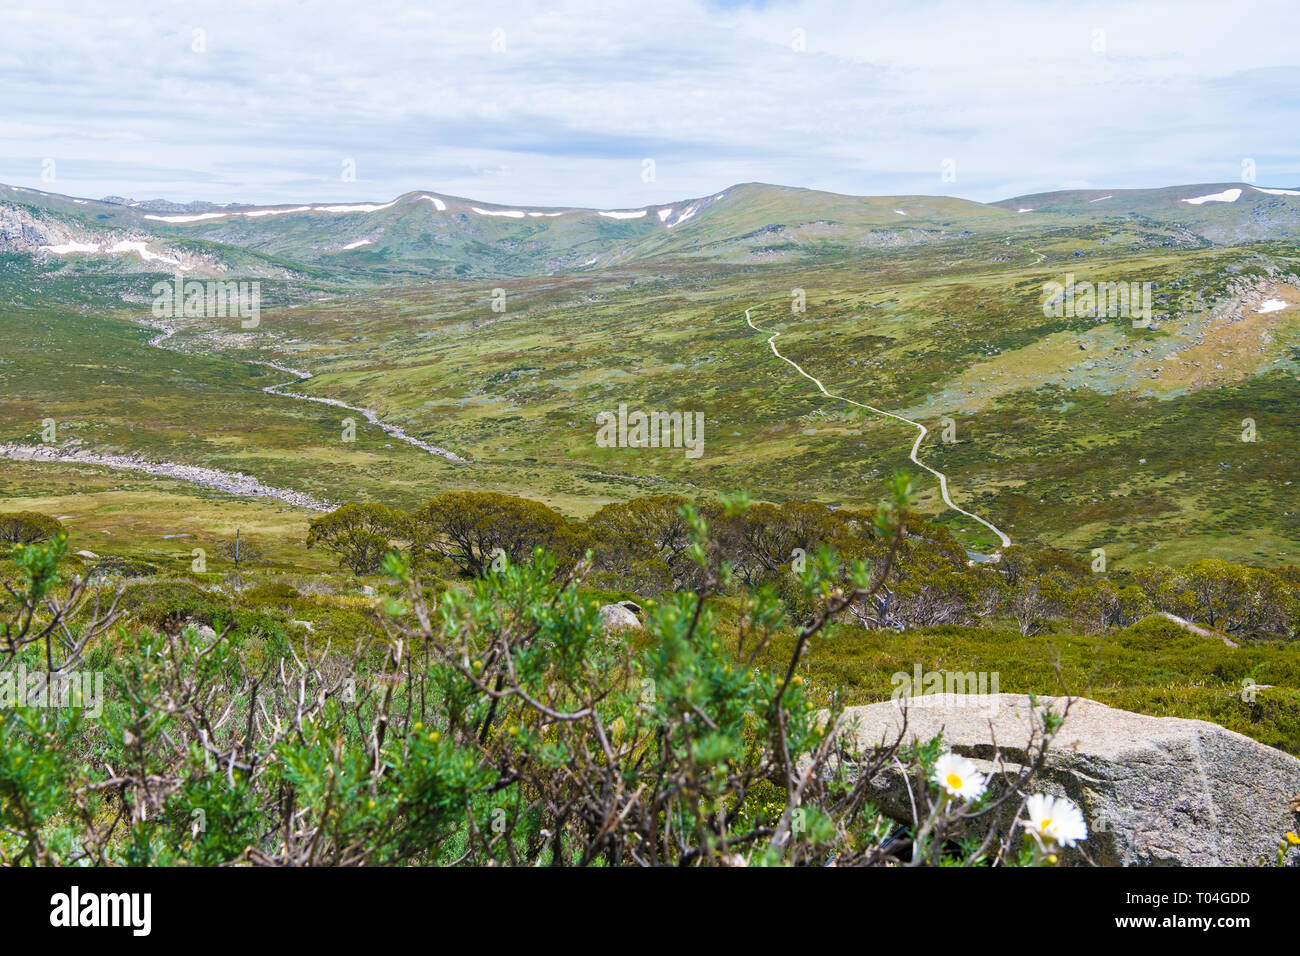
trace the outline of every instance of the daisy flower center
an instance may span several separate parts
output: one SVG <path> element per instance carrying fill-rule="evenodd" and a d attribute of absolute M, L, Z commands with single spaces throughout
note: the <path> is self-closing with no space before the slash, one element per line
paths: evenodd
<path fill-rule="evenodd" d="M 954 773 L 950 773 L 945 780 L 951 789 L 958 790 L 962 789 L 963 782 L 961 777 Z"/>

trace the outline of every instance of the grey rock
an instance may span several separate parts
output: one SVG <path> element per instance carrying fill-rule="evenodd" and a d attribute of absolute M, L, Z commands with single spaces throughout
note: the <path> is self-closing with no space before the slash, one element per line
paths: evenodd
<path fill-rule="evenodd" d="M 632 602 L 626 602 L 619 604 L 612 604 L 601 606 L 599 611 L 604 629 L 612 631 L 623 629 L 641 629 L 641 624 L 635 613 L 624 605 Z"/>
<path fill-rule="evenodd" d="M 217 633 L 211 625 L 190 619 L 183 623 L 182 629 L 193 628 L 194 637 L 200 641 L 207 643 L 216 639 Z"/>
<path fill-rule="evenodd" d="M 1300 759 L 1207 721 L 1142 715 L 1077 697 L 1050 749 L 1045 766 L 1029 785 L 1033 791 L 1067 796 L 1081 806 L 1091 834 L 1082 847 L 1094 862 L 1103 865 L 1255 865 L 1272 862 L 1285 832 L 1297 830 L 1297 814 L 1289 808 L 1300 792 Z M 907 710 L 907 739 L 929 740 L 942 732 L 947 747 L 974 760 L 987 775 L 997 767 L 998 754 L 1005 769 L 1016 773 L 1027 759 L 1026 746 L 1036 717 L 1026 695 L 939 695 Z M 850 731 L 863 748 L 894 740 L 903 724 L 903 709 L 892 701 L 847 708 L 840 732 Z M 900 774 L 886 770 L 872 781 L 871 801 L 900 822 L 911 822 L 907 787 Z M 1065 698 L 1038 698 L 1038 702 L 1062 713 Z M 1077 849 L 1062 856 L 1063 864 L 1085 861 Z"/>

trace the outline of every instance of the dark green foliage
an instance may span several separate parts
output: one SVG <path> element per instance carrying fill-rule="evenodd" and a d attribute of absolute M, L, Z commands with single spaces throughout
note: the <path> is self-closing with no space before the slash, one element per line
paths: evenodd
<path fill-rule="evenodd" d="M 827 764 L 825 789 L 792 796 L 798 760 L 825 759 L 820 708 L 889 699 L 893 673 L 913 667 L 999 673 L 1003 692 L 1086 695 L 1130 710 L 1210 719 L 1284 749 L 1300 752 L 1300 648 L 1275 640 L 1234 649 L 1156 618 L 1130 623 L 1163 603 L 1239 634 L 1276 628 L 1293 609 L 1297 576 L 1202 561 L 1182 570 L 1104 576 L 1051 549 L 1011 548 L 1000 565 L 970 565 L 946 532 L 891 509 L 855 513 L 813 505 L 649 499 L 603 510 L 582 529 L 518 502 L 445 496 L 427 515 L 477 514 L 475 556 L 491 541 L 521 544 L 520 515 L 537 522 L 532 531 L 595 541 L 594 566 L 613 577 L 669 574 L 679 585 L 643 603 L 645 631 L 613 636 L 605 631 L 580 561 L 535 550 L 519 562 L 507 557 L 466 579 L 433 589 L 418 579 L 419 534 L 383 560 L 394 580 L 375 599 L 309 594 L 305 585 L 266 575 L 247 590 L 223 592 L 180 579 L 137 582 L 121 596 L 131 627 L 101 635 L 77 666 L 104 672 L 108 688 L 98 720 L 76 710 L 7 710 L 0 742 L 0 852 L 11 863 L 94 862 L 132 865 L 473 863 L 580 864 L 775 862 L 874 862 L 892 825 L 861 804 L 854 778 Z M 63 538 L 17 551 L 19 595 L 62 593 Z M 932 742 L 910 750 L 861 754 L 864 761 L 897 757 L 912 766 L 923 807 L 933 798 L 926 780 L 940 747 Z M 926 843 L 947 826 L 942 808 L 915 831 L 930 862 L 955 862 L 962 835 Z M 1028 630 L 1017 626 L 1027 595 L 1046 593 Z M 93 788 L 108 764 L 120 781 L 108 791 Z M 40 644 L 19 652 L 27 666 L 41 666 Z M 1247 682 L 1271 688 L 1245 697 Z"/>
<path fill-rule="evenodd" d="M 0 543 L 27 544 L 51 539 L 64 530 L 62 523 L 52 517 L 34 512 L 24 511 L 22 512 L 0 514 Z"/>
<path fill-rule="evenodd" d="M 427 550 L 445 557 L 463 574 L 480 578 L 503 559 L 518 562 L 527 559 L 536 548 L 543 548 L 560 557 L 566 566 L 574 561 L 584 544 L 579 532 L 563 517 L 543 504 L 522 498 L 486 492 L 447 492 L 432 499 L 412 515 L 414 549 L 417 554 Z"/>
<path fill-rule="evenodd" d="M 391 548 L 394 540 L 404 533 L 410 518 L 404 513 L 380 504 L 347 504 L 311 523 L 307 541 L 308 547 L 321 546 L 337 555 L 340 567 L 359 575 L 373 573 L 379 569 L 384 556 Z"/>

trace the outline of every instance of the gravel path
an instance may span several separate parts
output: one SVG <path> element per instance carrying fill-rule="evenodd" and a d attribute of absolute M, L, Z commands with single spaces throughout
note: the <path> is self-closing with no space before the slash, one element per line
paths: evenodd
<path fill-rule="evenodd" d="M 1004 548 L 1011 546 L 1011 539 L 1002 531 L 984 518 L 958 507 L 949 496 L 946 475 L 921 461 L 918 456 L 920 446 L 928 432 L 927 426 L 899 415 L 828 392 L 820 381 L 805 371 L 801 366 L 778 351 L 774 340 L 782 333 L 772 333 L 768 339 L 768 343 L 774 355 L 792 366 L 802 375 L 814 383 L 822 394 L 828 397 L 910 425 L 920 431 L 908 456 L 911 461 L 938 478 L 942 497 L 949 508 L 976 521 L 996 534 Z M 745 318 L 750 327 L 763 334 L 769 334 L 755 325 L 750 318 L 750 309 L 745 309 Z"/>
<path fill-rule="evenodd" d="M 378 427 L 391 437 L 430 453 L 458 463 L 467 463 L 466 459 L 449 450 L 429 443 L 410 435 L 398 426 L 383 422 L 374 410 L 352 406 L 339 400 L 283 390 L 288 387 L 311 378 L 311 373 L 270 361 L 259 361 L 252 363 L 269 367 L 293 376 L 293 380 L 276 385 L 264 387 L 262 391 L 269 394 L 327 405 L 358 413 L 364 417 L 369 423 Z M 162 344 L 178 330 L 173 326 L 153 325 L 160 333 L 149 340 L 150 345 L 186 354 L 183 350 L 170 348 Z"/>
<path fill-rule="evenodd" d="M 127 455 L 101 454 L 73 446 L 26 445 L 14 443 L 0 444 L 0 458 L 15 460 L 86 465 L 140 473 L 198 484 L 238 496 L 272 498 L 294 506 L 321 512 L 333 510 L 336 505 L 301 492 L 267 485 L 254 477 L 241 473 L 164 461 L 151 461 L 137 454 Z M 373 410 L 354 407 L 338 400 L 283 391 L 287 386 L 311 378 L 311 373 L 291 368 L 275 362 L 256 362 L 294 376 L 292 381 L 263 388 L 266 393 L 333 406 L 358 413 L 391 436 L 425 451 L 459 463 L 467 463 L 465 459 L 452 452 L 411 436 L 399 427 L 382 422 Z M 156 334 L 148 340 L 148 345 L 182 354 L 190 354 L 163 344 L 177 332 L 175 327 L 163 324 L 153 324 Z"/>

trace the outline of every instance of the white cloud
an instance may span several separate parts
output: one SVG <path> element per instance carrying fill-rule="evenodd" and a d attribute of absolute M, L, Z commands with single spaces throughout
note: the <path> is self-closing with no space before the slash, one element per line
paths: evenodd
<path fill-rule="evenodd" d="M 101 4 L 19 2 L 5 13 L 9 47 L 0 54 L 0 83 L 7 92 L 0 180 L 38 185 L 42 159 L 56 158 L 60 193 L 256 202 L 385 202 L 402 191 L 427 189 L 501 204 L 572 205 L 625 209 L 707 195 L 738 181 L 761 180 L 857 193 L 950 193 L 984 200 L 1051 189 L 1071 181 L 1114 187 L 1239 180 L 1241 160 L 1255 158 L 1261 185 L 1288 186 L 1300 179 L 1300 150 L 1292 133 L 1300 83 L 1300 49 L 1284 28 L 1292 10 L 1279 0 L 1242 0 L 1227 17 L 1209 0 L 1055 5 L 1036 3 L 788 3 L 741 7 L 677 0 L 655 3 L 577 0 L 554 4 L 491 1 L 433 8 L 387 0 L 265 4 L 242 0 L 173 4 L 119 0 L 106 15 Z M 941 181 L 940 162 L 955 160 L 956 182 Z M 640 178 L 646 158 L 656 160 L 655 181 Z M 795 28 L 808 40 L 805 53 L 791 48 Z M 341 177 L 346 160 L 355 162 L 356 182 Z M 491 50 L 496 29 L 503 31 L 504 51 Z M 206 52 L 194 53 L 195 30 L 201 30 Z M 1093 51 L 1097 29 L 1104 30 L 1104 52 Z"/>

